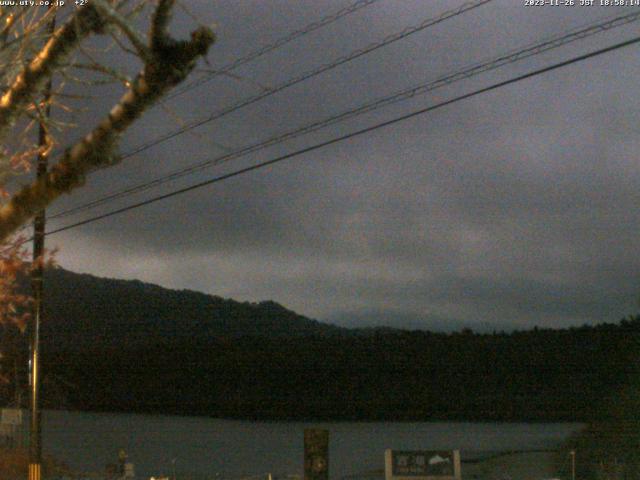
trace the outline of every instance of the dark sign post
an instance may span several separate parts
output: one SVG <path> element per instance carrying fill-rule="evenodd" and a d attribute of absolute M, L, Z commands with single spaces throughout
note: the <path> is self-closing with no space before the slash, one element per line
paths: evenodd
<path fill-rule="evenodd" d="M 387 450 L 385 453 L 385 466 L 386 480 L 456 480 L 461 478 L 460 465 L 460 458 L 459 451 L 455 450 L 449 451 L 419 451 Z"/>
<path fill-rule="evenodd" d="M 304 429 L 304 480 L 328 480 L 329 443 L 329 431 L 322 429 Z"/>

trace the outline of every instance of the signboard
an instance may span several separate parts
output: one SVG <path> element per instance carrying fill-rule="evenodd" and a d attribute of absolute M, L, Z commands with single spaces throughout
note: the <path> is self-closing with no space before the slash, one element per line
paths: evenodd
<path fill-rule="evenodd" d="M 386 480 L 457 480 L 461 479 L 460 457 L 458 450 L 448 451 L 416 451 L 394 450 L 385 450 L 385 473 Z"/>
<path fill-rule="evenodd" d="M 12 437 L 15 432 L 15 426 L 9 424 L 1 423 L 0 424 L 0 438 L 7 437 Z"/>
<path fill-rule="evenodd" d="M 1 414 L 1 423 L 7 425 L 21 425 L 23 420 L 23 413 L 21 409 L 3 408 Z"/>
<path fill-rule="evenodd" d="M 124 478 L 126 479 L 131 478 L 135 478 L 135 475 L 134 464 L 130 463 L 125 463 L 124 466 Z"/>
<path fill-rule="evenodd" d="M 304 429 L 304 480 L 328 480 L 328 453 L 329 431 L 322 429 Z"/>

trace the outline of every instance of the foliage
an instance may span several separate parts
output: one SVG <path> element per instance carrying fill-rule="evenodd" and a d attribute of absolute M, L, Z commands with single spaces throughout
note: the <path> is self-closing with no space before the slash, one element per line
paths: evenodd
<path fill-rule="evenodd" d="M 623 387 L 603 393 L 607 396 L 602 408 L 606 415 L 589 423 L 584 430 L 576 434 L 568 440 L 561 451 L 557 462 L 559 473 L 566 478 L 570 478 L 570 463 L 566 460 L 574 451 L 576 458 L 576 477 L 585 480 L 617 479 L 640 480 L 640 419 L 638 415 L 640 408 L 640 378 L 635 367 L 634 372 Z M 635 348 L 628 360 L 636 366 L 640 359 L 639 350 Z M 638 332 L 631 334 L 637 336 Z M 628 320 L 625 326 L 629 326 Z"/>
<path fill-rule="evenodd" d="M 0 323 L 11 323 L 17 326 L 24 331 L 30 314 L 27 309 L 30 303 L 30 296 L 17 290 L 17 279 L 19 274 L 28 270 L 27 253 L 23 246 L 23 238 L 18 237 L 12 241 L 0 246 Z"/>

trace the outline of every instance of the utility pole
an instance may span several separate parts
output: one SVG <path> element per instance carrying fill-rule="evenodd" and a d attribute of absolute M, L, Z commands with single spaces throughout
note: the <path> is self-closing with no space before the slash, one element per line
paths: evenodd
<path fill-rule="evenodd" d="M 30 408 L 31 412 L 30 425 L 29 456 L 29 480 L 41 480 L 42 447 L 41 436 L 41 418 L 39 393 L 41 369 L 39 356 L 40 332 L 40 325 L 42 314 L 45 226 L 46 217 L 44 208 L 34 218 L 33 254 L 32 275 L 32 288 L 34 302 L 31 333 L 30 378 L 31 395 Z M 49 142 L 46 123 L 50 115 L 51 108 L 52 82 L 50 78 L 44 89 L 42 102 L 44 109 L 41 113 L 41 118 L 39 128 L 38 143 L 40 150 L 37 160 L 37 179 L 42 178 L 47 172 L 49 150 L 48 146 Z M 47 13 L 52 16 L 47 25 L 47 36 L 51 37 L 55 29 L 55 8 L 52 1 Z"/>

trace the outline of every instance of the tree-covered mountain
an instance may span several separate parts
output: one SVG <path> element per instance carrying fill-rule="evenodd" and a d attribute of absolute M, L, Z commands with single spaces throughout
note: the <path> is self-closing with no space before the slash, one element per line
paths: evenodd
<path fill-rule="evenodd" d="M 378 335 L 273 337 L 261 336 L 173 341 L 140 348 L 105 347 L 88 350 L 72 349 L 44 354 L 48 373 L 74 386 L 66 390 L 64 400 L 74 408 L 264 419 L 354 419 L 423 420 L 434 419 L 483 420 L 588 421 L 607 418 L 610 413 L 607 407 L 630 382 L 637 380 L 639 361 L 640 317 L 619 324 L 564 330 L 538 330 L 500 335 L 478 335 L 470 333 L 436 334 L 425 332 L 382 333 Z"/>
<path fill-rule="evenodd" d="M 46 348 L 106 346 L 130 347 L 155 344 L 159 341 L 201 338 L 232 337 L 251 335 L 287 336 L 314 335 L 324 336 L 342 333 L 344 329 L 304 317 L 272 301 L 256 303 L 241 302 L 187 290 L 172 290 L 134 280 L 121 280 L 101 278 L 86 274 L 78 274 L 59 268 L 47 270 L 45 278 L 45 320 L 42 324 L 42 337 Z"/>
<path fill-rule="evenodd" d="M 310 320 L 271 302 L 249 304 L 188 291 L 173 291 L 135 281 L 108 280 L 56 270 L 47 273 L 47 317 L 44 323 L 43 370 L 45 406 L 77 409 L 128 411 L 261 419 L 361 419 L 426 420 L 430 419 L 576 421 L 602 420 L 613 414 L 609 406 L 638 379 L 640 360 L 640 315 L 617 323 L 566 329 L 537 329 L 510 333 L 476 334 L 468 329 L 450 334 L 391 329 L 347 330 Z M 4 369 L 11 367 L 9 360 L 24 355 L 24 348 L 11 351 L 10 345 L 25 344 L 23 337 L 6 327 L 3 335 Z M 1 390 L 5 400 L 12 396 L 11 384 Z"/>

